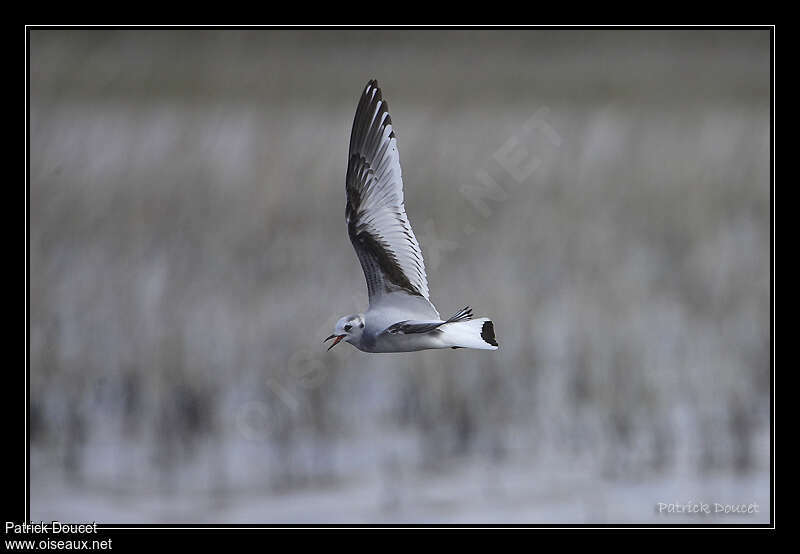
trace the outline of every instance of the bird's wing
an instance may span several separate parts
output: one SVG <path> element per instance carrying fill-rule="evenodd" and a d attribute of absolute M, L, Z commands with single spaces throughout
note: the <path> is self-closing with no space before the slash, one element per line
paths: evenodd
<path fill-rule="evenodd" d="M 436 329 L 445 323 L 441 321 L 424 321 L 406 320 L 397 323 L 390 326 L 381 333 L 389 335 L 400 334 L 406 335 L 411 334 L 418 334 L 427 333 Z"/>
<path fill-rule="evenodd" d="M 473 316 L 471 308 L 466 306 L 444 321 L 425 321 L 407 320 L 398 322 L 385 329 L 382 334 L 407 334 L 427 333 L 436 329 L 445 324 L 470 320 Z"/>
<path fill-rule="evenodd" d="M 367 85 L 360 100 L 355 116 L 351 134 L 346 182 L 346 219 L 350 238 L 365 275 L 371 309 L 380 304 L 387 304 L 396 309 L 408 308 L 411 313 L 438 318 L 438 313 L 429 300 L 429 291 L 422 253 L 405 211 L 401 170 L 395 135 L 387 104 L 376 81 L 372 80 Z"/>

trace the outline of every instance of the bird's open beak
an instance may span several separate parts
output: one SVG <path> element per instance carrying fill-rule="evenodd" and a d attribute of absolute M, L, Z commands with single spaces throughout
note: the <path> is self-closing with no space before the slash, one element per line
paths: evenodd
<path fill-rule="evenodd" d="M 328 337 L 322 341 L 323 343 L 335 338 L 334 342 L 329 346 L 328 351 L 338 344 L 346 335 L 337 335 L 333 334 Z"/>

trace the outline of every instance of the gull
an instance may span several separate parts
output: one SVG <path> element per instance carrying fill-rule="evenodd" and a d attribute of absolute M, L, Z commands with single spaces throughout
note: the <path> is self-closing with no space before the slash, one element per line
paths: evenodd
<path fill-rule="evenodd" d="M 376 353 L 404 352 L 448 348 L 498 349 L 492 321 L 488 317 L 474 318 L 468 305 L 443 321 L 430 299 L 426 272 L 420 245 L 415 236 L 405 211 L 402 178 L 396 139 L 387 103 L 376 80 L 370 80 L 364 90 L 357 108 L 350 137 L 349 160 L 346 177 L 346 206 L 345 215 L 349 236 L 364 273 L 368 290 L 369 306 L 367 311 L 342 317 L 337 322 L 333 333 L 322 342 L 334 339 L 328 351 L 342 340 L 365 352 Z"/>

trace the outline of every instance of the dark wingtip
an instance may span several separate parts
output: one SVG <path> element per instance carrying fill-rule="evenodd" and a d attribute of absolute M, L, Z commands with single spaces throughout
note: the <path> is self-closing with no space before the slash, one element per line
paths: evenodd
<path fill-rule="evenodd" d="M 384 105 L 383 111 L 385 111 L 385 101 L 382 96 L 382 92 L 376 79 L 371 79 L 368 83 L 367 87 L 364 92 L 365 96 L 369 94 L 372 89 L 376 92 L 372 98 L 374 100 L 381 101 Z"/>
<path fill-rule="evenodd" d="M 490 320 L 484 323 L 482 327 L 481 334 L 481 338 L 487 343 L 493 346 L 498 346 L 495 336 L 493 322 Z"/>

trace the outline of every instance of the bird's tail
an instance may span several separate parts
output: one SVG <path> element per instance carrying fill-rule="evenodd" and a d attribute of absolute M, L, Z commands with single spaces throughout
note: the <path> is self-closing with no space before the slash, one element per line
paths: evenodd
<path fill-rule="evenodd" d="M 493 323 L 489 318 L 483 317 L 472 320 L 462 320 L 443 324 L 440 328 L 443 333 L 441 338 L 450 346 L 454 348 L 467 348 L 493 350 L 498 350 L 498 344 L 495 337 Z"/>

